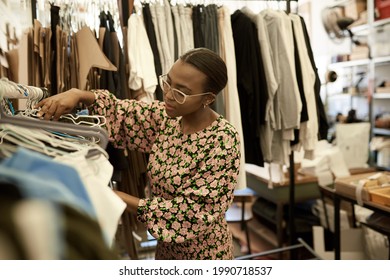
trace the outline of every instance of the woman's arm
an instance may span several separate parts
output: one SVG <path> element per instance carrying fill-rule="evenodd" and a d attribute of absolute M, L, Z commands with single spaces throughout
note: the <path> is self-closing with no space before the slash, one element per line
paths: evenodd
<path fill-rule="evenodd" d="M 90 91 L 81 90 L 74 88 L 56 95 L 47 98 L 39 102 L 36 106 L 36 108 L 41 108 L 37 115 L 42 118 L 46 120 L 57 120 L 64 114 L 71 113 L 73 110 L 80 102 L 88 106 L 92 104 L 95 100 L 95 94 Z"/>
<path fill-rule="evenodd" d="M 161 102 L 157 102 L 147 103 L 134 100 L 124 99 L 122 100 L 117 98 L 106 90 L 96 90 L 88 91 L 76 89 L 72 89 L 67 91 L 45 99 L 36 105 L 41 108 L 38 116 L 46 120 L 59 120 L 62 114 L 71 113 L 76 106 L 80 103 L 87 105 L 90 114 L 104 116 L 107 120 L 105 126 L 109 136 L 110 141 L 115 148 L 135 150 L 142 152 L 149 152 L 151 148 L 161 124 L 166 117 L 165 109 Z"/>
<path fill-rule="evenodd" d="M 120 191 L 113 191 L 126 203 L 127 207 L 126 209 L 128 212 L 135 213 L 136 215 L 139 202 L 140 199 L 136 197 L 130 195 L 124 192 Z"/>

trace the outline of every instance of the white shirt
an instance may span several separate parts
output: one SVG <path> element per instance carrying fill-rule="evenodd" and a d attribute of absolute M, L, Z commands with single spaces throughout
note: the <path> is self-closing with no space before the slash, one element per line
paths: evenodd
<path fill-rule="evenodd" d="M 128 34 L 127 38 L 128 42 L 128 54 L 130 69 L 129 82 L 128 84 L 130 89 L 134 90 L 138 90 L 143 87 L 143 88 L 147 94 L 147 101 L 151 101 L 155 99 L 154 94 L 157 84 L 157 80 L 154 63 L 154 58 L 153 54 L 146 31 L 142 16 L 135 13 L 132 13 L 128 20 Z"/>
<path fill-rule="evenodd" d="M 245 151 L 242 127 L 241 118 L 240 104 L 237 86 L 236 73 L 236 69 L 235 50 L 229 9 L 225 5 L 218 10 L 218 16 L 223 18 L 223 29 L 218 31 L 223 34 L 223 41 L 220 41 L 220 45 L 224 47 L 224 51 L 220 51 L 227 67 L 228 79 L 227 85 L 225 89 L 221 94 L 224 94 L 225 100 L 225 106 L 226 118 L 236 129 L 240 138 L 240 149 L 241 157 L 237 189 L 242 189 L 247 187 L 246 181 L 245 160 Z"/>

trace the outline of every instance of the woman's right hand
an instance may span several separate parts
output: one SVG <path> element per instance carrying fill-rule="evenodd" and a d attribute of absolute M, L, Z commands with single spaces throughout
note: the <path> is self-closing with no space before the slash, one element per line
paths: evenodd
<path fill-rule="evenodd" d="M 39 102 L 35 107 L 40 109 L 37 115 L 41 118 L 47 120 L 58 120 L 63 114 L 67 114 L 72 112 L 79 102 L 82 102 L 88 105 L 92 103 L 94 99 L 94 93 L 88 91 L 84 91 L 77 89 L 71 89 L 64 92 L 47 98 Z"/>

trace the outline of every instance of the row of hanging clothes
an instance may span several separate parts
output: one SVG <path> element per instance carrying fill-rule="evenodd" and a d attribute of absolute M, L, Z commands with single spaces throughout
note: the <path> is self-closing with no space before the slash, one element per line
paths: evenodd
<path fill-rule="evenodd" d="M 242 162 L 263 166 L 264 162 L 282 165 L 289 165 L 289 155 L 294 151 L 305 150 L 305 158 L 312 158 L 317 140 L 326 138 L 328 126 L 324 108 L 320 96 L 320 83 L 304 19 L 295 13 L 288 14 L 278 5 L 270 5 L 266 2 L 276 1 L 249 1 L 258 4 L 265 3 L 258 13 L 246 7 L 247 1 L 240 1 L 243 7 L 234 11 L 228 8 L 228 1 L 217 1 L 211 4 L 183 3 L 165 0 L 135 2 L 135 12 L 130 15 L 128 22 L 128 45 L 129 61 L 131 66 L 129 86 L 136 89 L 143 83 L 144 89 L 152 99 L 155 92 L 158 75 L 166 73 L 175 60 L 186 51 L 195 47 L 206 47 L 221 55 L 227 65 L 229 81 L 223 93 L 218 95 L 214 107 L 217 112 L 225 116 L 237 129 L 242 137 Z M 245 187 L 245 170 L 241 168 L 240 186 Z"/>
<path fill-rule="evenodd" d="M 315 65 L 308 35 L 304 20 L 298 15 L 278 10 L 266 9 L 256 14 L 244 8 L 233 12 L 232 17 L 232 22 L 237 68 L 238 90 L 240 98 L 241 112 L 247 158 L 247 162 L 262 165 L 262 161 L 288 165 L 289 156 L 292 150 L 304 149 L 306 157 L 312 158 L 317 140 L 326 138 L 327 123 L 323 105 L 320 98 L 320 83 Z M 248 143 L 260 143 L 257 147 Z M 257 156 L 262 154 L 262 158 Z"/>
<path fill-rule="evenodd" d="M 34 86 L 43 86 L 49 89 L 51 94 L 63 92 L 74 87 L 84 89 L 109 87 L 112 92 L 123 98 L 127 97 L 127 87 L 122 85 L 116 75 L 124 75 L 124 57 L 115 28 L 117 27 L 113 15 L 108 11 L 100 10 L 98 17 L 100 21 L 97 28 L 91 29 L 83 19 L 81 15 L 89 12 L 89 6 L 76 5 L 72 2 L 58 6 L 54 3 L 50 3 L 50 26 L 45 26 L 40 20 L 34 19 L 33 27 L 23 33 L 19 47 L 19 67 L 15 70 L 18 82 Z M 108 77 L 111 70 L 113 77 Z M 95 13 L 98 8 L 94 6 Z M 111 48 L 107 48 L 109 43 Z M 127 79 L 123 78 L 123 83 Z"/>
<path fill-rule="evenodd" d="M 56 260 L 67 259 L 118 259 L 119 255 L 115 245 L 115 241 L 118 224 L 126 205 L 109 187 L 113 168 L 105 151 L 108 141 L 107 133 L 101 126 L 105 124 L 101 117 L 64 115 L 57 123 L 36 119 L 34 105 L 48 94 L 46 89 L 20 84 L 1 77 L 0 83 L 0 210 L 2 214 L 0 218 L 0 242 L 1 246 L 0 259 L 52 259 Z M 9 99 L 26 99 L 27 108 L 21 111 L 13 109 Z"/>

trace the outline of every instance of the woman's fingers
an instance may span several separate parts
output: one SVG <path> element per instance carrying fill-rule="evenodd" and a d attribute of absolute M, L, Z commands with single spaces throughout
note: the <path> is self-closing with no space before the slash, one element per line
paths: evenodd
<path fill-rule="evenodd" d="M 55 103 L 51 103 L 50 107 L 49 107 L 45 113 L 44 118 L 46 120 L 53 120 L 57 110 L 57 104 Z"/>
<path fill-rule="evenodd" d="M 46 99 L 39 102 L 36 106 L 36 108 L 40 108 L 40 110 L 37 114 L 37 116 L 43 119 L 48 120 L 57 120 L 67 111 L 69 111 L 66 105 L 64 105 L 60 98 L 56 96 L 57 97 L 50 97 Z"/>
<path fill-rule="evenodd" d="M 57 102 L 55 102 L 49 98 L 49 99 L 44 100 L 44 102 L 42 102 L 42 101 L 37 104 L 37 107 L 41 107 L 40 111 L 37 114 L 37 116 L 43 119 L 48 120 L 58 120 L 62 114 L 63 113 L 58 110 L 59 107 Z"/>
<path fill-rule="evenodd" d="M 53 102 L 49 99 L 45 100 L 44 100 L 39 103 L 38 103 L 37 107 L 40 107 L 40 111 L 37 113 L 38 117 L 42 117 L 43 118 L 44 116 L 48 111 L 52 103 Z"/>
<path fill-rule="evenodd" d="M 37 115 L 39 117 L 46 120 L 57 120 L 64 114 L 72 112 L 72 111 L 77 104 L 79 99 L 78 95 L 76 90 L 69 90 L 69 91 L 52 96 L 45 99 L 39 102 L 34 108 L 41 108 Z"/>

